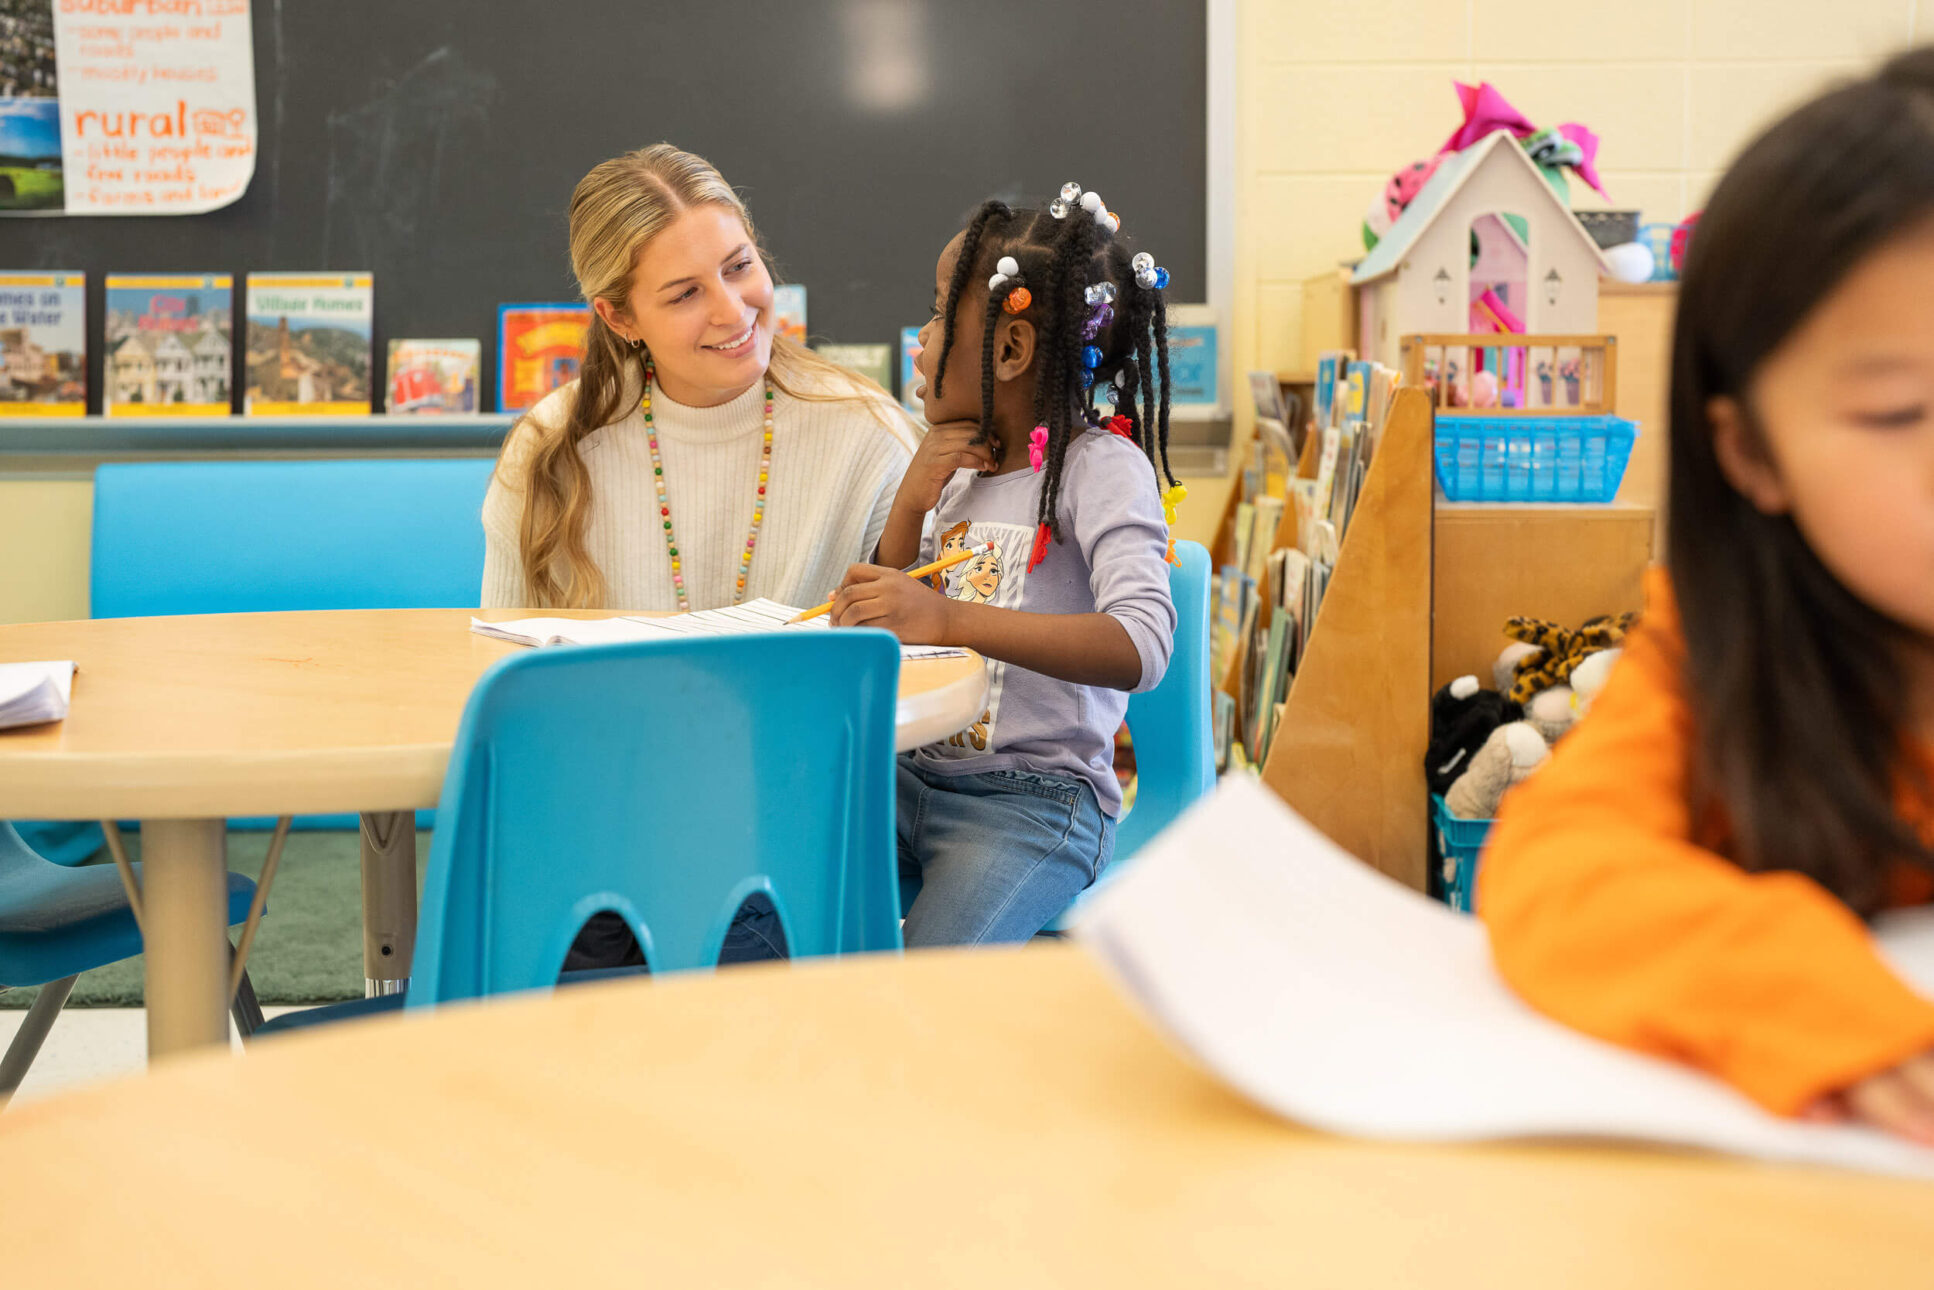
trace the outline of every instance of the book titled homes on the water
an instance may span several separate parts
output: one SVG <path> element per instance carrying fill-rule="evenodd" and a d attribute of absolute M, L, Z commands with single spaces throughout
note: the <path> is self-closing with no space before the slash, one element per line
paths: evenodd
<path fill-rule="evenodd" d="M 86 335 L 84 305 L 84 274 L 77 272 L 0 272 L 0 416 L 80 416 L 86 412 Z"/>
<path fill-rule="evenodd" d="M 254 415 L 363 415 L 371 411 L 371 347 L 373 308 L 373 277 L 367 272 L 249 273 L 246 288 L 246 366 L 245 411 Z"/>
<path fill-rule="evenodd" d="M 231 411 L 233 278 L 227 274 L 181 275 L 109 274 L 105 280 L 105 345 L 103 410 L 109 416 L 225 416 Z"/>

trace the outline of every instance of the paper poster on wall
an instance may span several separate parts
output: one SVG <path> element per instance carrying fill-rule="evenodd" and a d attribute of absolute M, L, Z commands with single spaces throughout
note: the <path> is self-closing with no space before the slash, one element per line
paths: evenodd
<path fill-rule="evenodd" d="M 187 214 L 217 209 L 243 194 L 253 173 L 257 136 L 249 0 L 0 0 L 0 214 Z"/>

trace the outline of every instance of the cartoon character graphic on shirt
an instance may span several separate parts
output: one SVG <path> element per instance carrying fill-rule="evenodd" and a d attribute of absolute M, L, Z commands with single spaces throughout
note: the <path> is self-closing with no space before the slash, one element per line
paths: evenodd
<path fill-rule="evenodd" d="M 1004 572 L 1003 550 L 998 542 L 992 542 L 993 550 L 973 558 L 957 568 L 958 581 L 951 597 L 964 603 L 992 603 L 1001 586 Z M 971 747 L 977 752 L 986 752 L 990 746 L 994 711 L 991 705 L 973 725 L 949 738 L 946 743 L 957 748 Z M 970 545 L 965 536 L 968 524 L 962 523 L 949 530 L 946 536 L 950 540 L 957 533 L 961 536 L 955 550 L 964 549 Z M 943 546 L 943 557 L 948 549 Z"/>
<path fill-rule="evenodd" d="M 961 521 L 945 531 L 941 536 L 936 559 L 943 560 L 971 546 L 967 536 L 970 525 L 968 521 Z M 928 581 L 933 588 L 943 594 L 951 594 L 949 585 L 955 570 L 943 570 L 929 576 Z"/>

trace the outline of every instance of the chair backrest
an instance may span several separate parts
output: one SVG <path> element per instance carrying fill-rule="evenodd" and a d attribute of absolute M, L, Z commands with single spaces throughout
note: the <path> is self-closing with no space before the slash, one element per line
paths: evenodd
<path fill-rule="evenodd" d="M 878 631 L 842 630 L 556 648 L 512 655 L 487 670 L 466 705 L 444 785 L 423 896 L 409 1008 L 553 984 L 577 931 L 594 912 L 613 910 L 629 922 L 654 972 L 712 966 L 739 905 L 752 893 L 765 891 L 777 909 L 794 957 L 899 948 L 897 862 L 894 834 L 894 739 L 899 653 L 892 636 Z"/>
<path fill-rule="evenodd" d="M 494 462 L 489 459 L 104 464 L 95 471 L 90 613 L 96 618 L 312 609 L 475 607 L 481 587 L 484 551 L 480 512 Z"/>
<path fill-rule="evenodd" d="M 1136 772 L 1134 804 L 1118 828 L 1114 848 L 1116 861 L 1131 855 L 1215 785 L 1212 726 L 1209 627 L 1210 558 L 1204 546 L 1190 541 L 1177 541 L 1174 548 L 1180 565 L 1170 567 L 1171 596 L 1177 612 L 1177 626 L 1169 666 L 1161 682 L 1152 690 L 1131 696 L 1125 717 L 1134 745 Z"/>

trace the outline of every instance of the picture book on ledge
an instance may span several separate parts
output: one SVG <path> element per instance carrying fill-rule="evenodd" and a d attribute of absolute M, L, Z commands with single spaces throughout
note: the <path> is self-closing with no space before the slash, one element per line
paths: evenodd
<path fill-rule="evenodd" d="M 481 344 L 476 339 L 393 339 L 388 342 L 388 355 L 385 410 L 392 415 L 472 414 L 477 412 Z"/>
<path fill-rule="evenodd" d="M 233 279 L 229 274 L 173 275 L 109 274 L 105 280 L 103 411 L 108 416 L 227 416 L 232 408 L 233 332 Z"/>
<path fill-rule="evenodd" d="M 503 304 L 499 309 L 498 366 L 498 411 L 518 413 L 538 404 L 546 395 L 576 379 L 592 312 L 586 305 L 569 303 Z"/>
<path fill-rule="evenodd" d="M 371 348 L 373 324 L 373 276 L 366 272 L 251 272 L 245 288 L 246 344 L 245 413 L 252 415 L 367 415 L 371 410 Z"/>
<path fill-rule="evenodd" d="M 84 274 L 77 272 L 0 272 L 0 416 L 82 416 L 86 412 L 87 372 Z"/>

